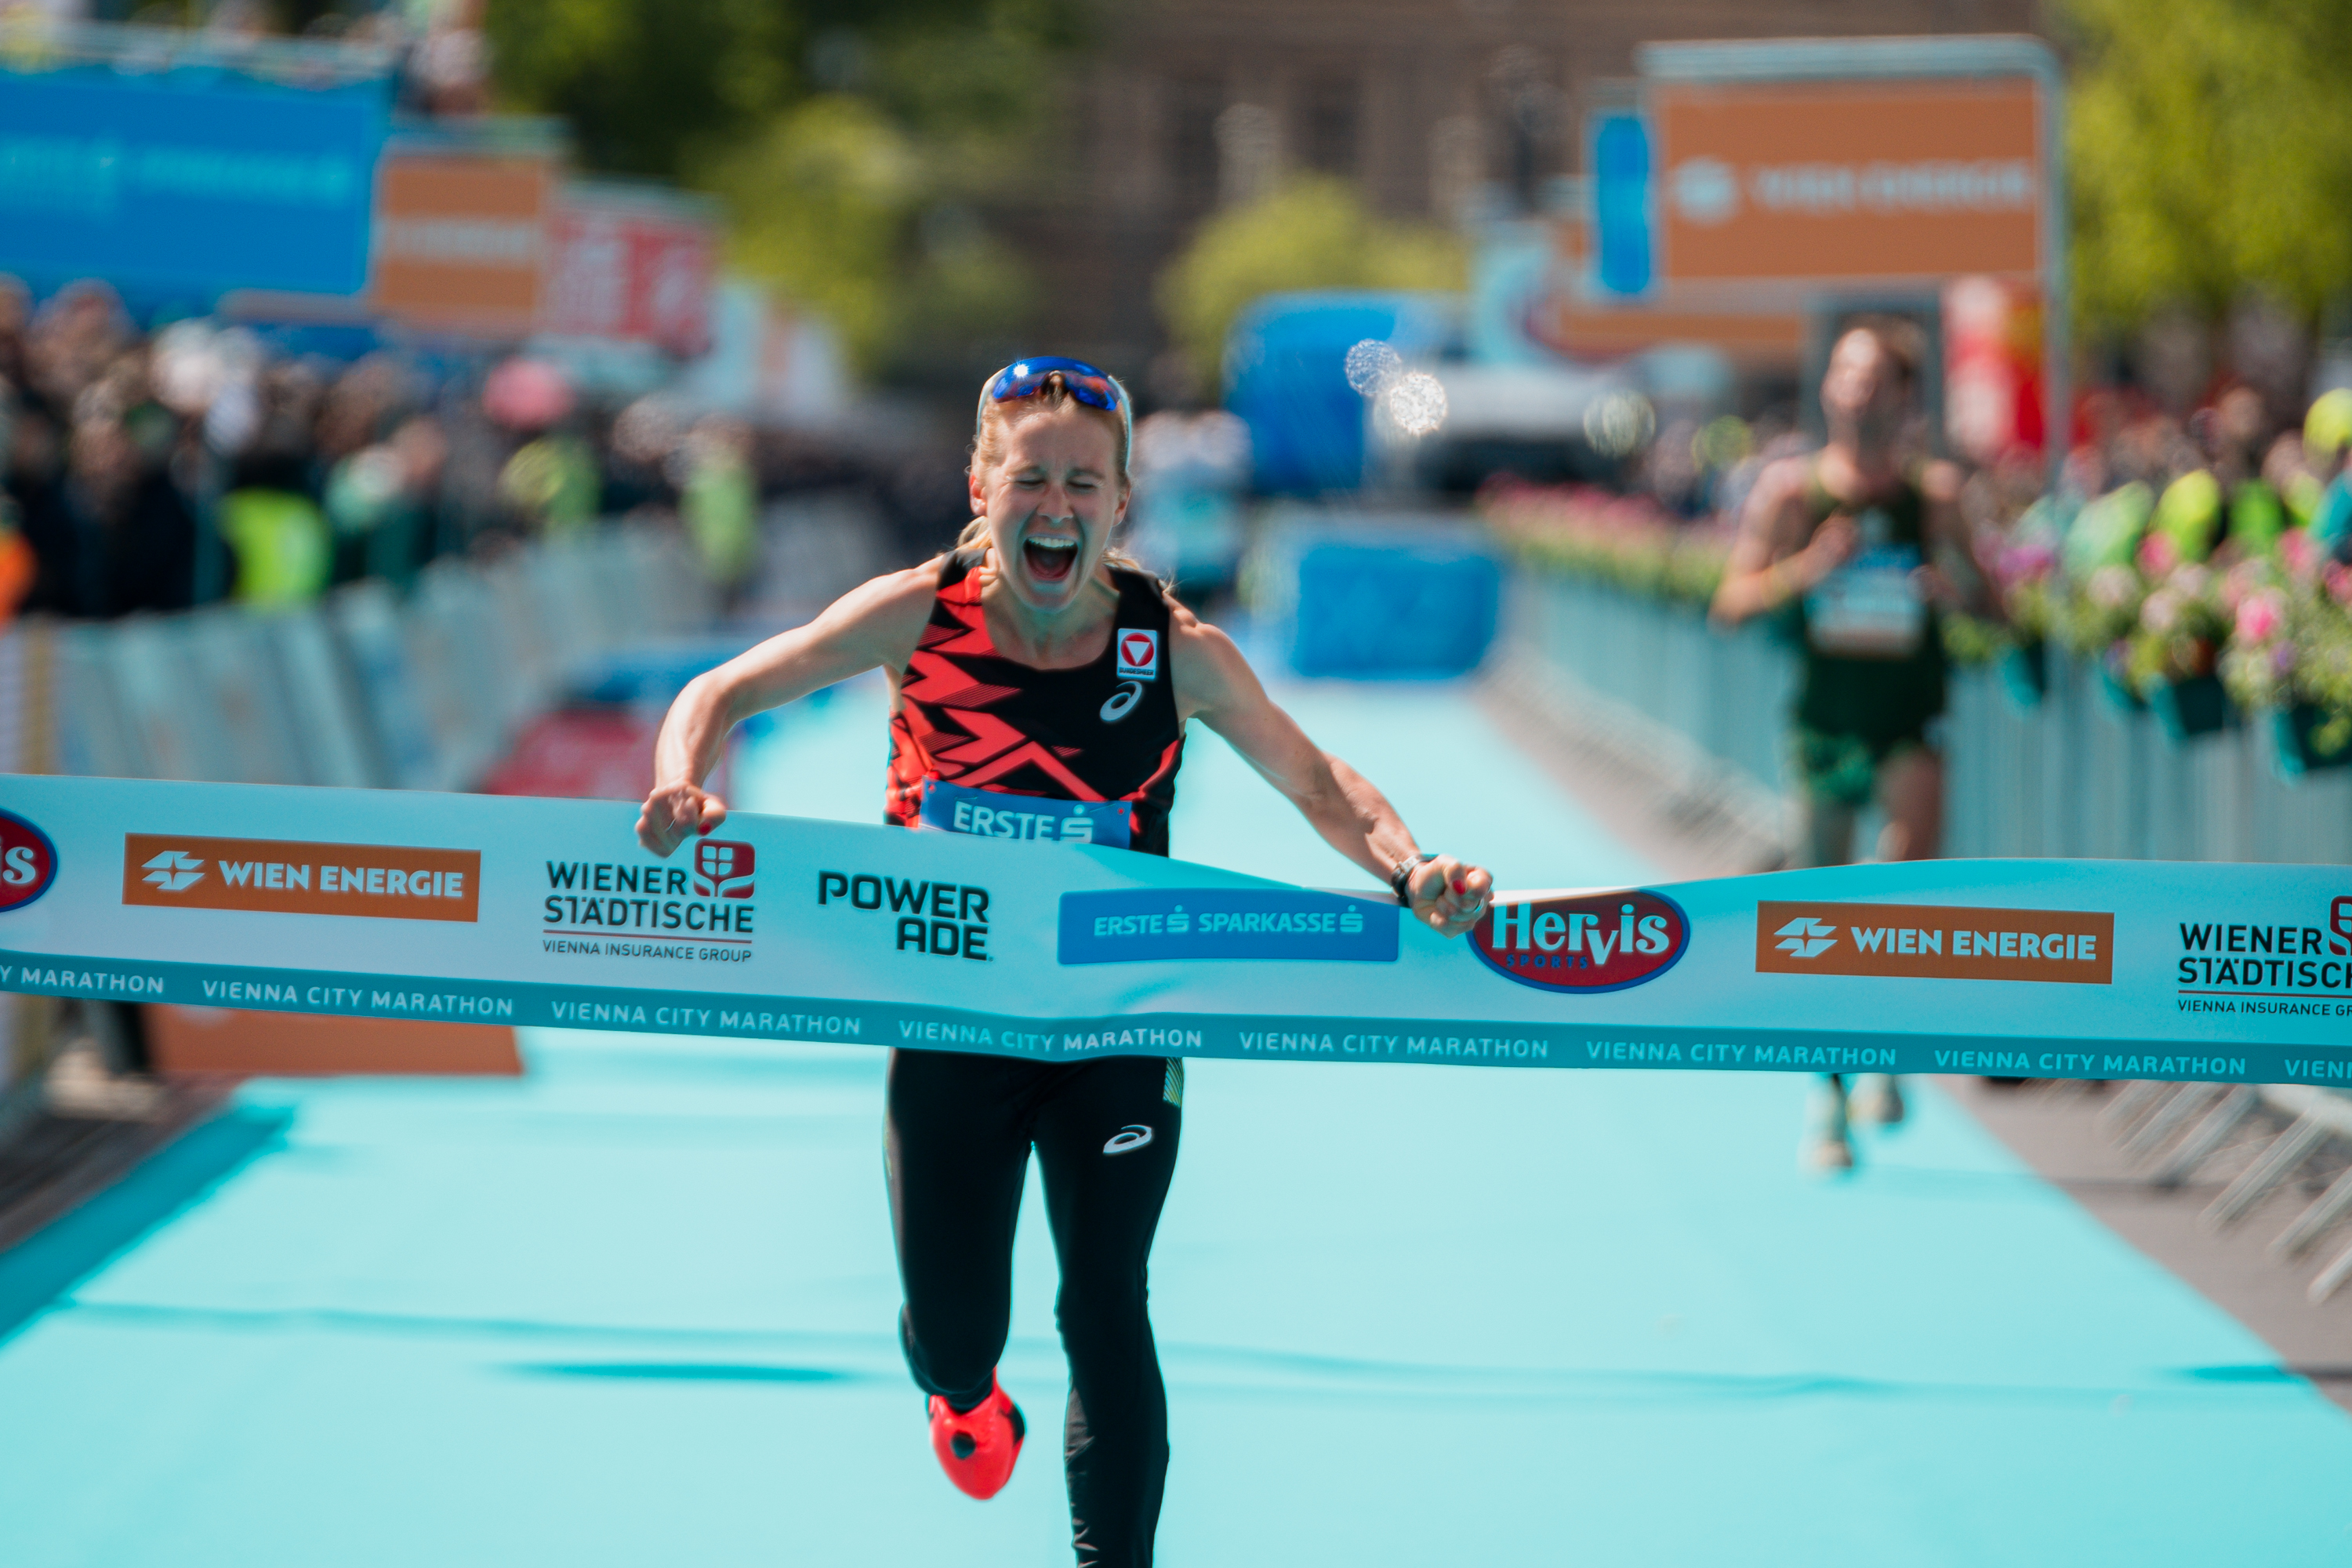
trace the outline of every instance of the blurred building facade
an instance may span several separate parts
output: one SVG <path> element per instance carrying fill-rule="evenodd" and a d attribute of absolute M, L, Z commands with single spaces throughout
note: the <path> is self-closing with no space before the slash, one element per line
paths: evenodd
<path fill-rule="evenodd" d="M 1633 72 L 1633 50 L 1642 42 L 1725 37 L 2039 32 L 2038 0 L 1288 0 L 1273 6 L 1237 0 L 1154 0 L 1103 12 L 1101 41 L 1080 70 L 1087 131 L 1072 142 L 1073 176 L 1049 210 L 1037 216 L 1035 261 L 1046 278 L 1041 338 L 1126 367 L 1148 363 L 1163 342 L 1151 283 L 1205 216 L 1258 195 L 1291 171 L 1318 171 L 1351 178 L 1382 212 L 1457 224 L 1567 198 L 1559 180 L 1580 173 L 1583 117 Z"/>

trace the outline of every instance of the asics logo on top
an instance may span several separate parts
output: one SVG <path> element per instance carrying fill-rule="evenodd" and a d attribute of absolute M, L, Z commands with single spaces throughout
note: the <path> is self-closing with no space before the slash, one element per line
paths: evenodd
<path fill-rule="evenodd" d="M 1776 948 L 1800 959 L 1813 959 L 1835 944 L 1835 927 L 1811 917 L 1799 917 L 1781 926 L 1776 933 L 1781 940 L 1774 944 Z"/>
<path fill-rule="evenodd" d="M 1137 1124 L 1124 1127 L 1105 1143 L 1103 1152 L 1107 1155 L 1115 1155 L 1139 1149 L 1151 1142 L 1154 1136 L 1153 1129 L 1147 1125 Z"/>
<path fill-rule="evenodd" d="M 1155 679 L 1160 672 L 1160 633 L 1155 629 L 1135 629 L 1122 628 L 1116 631 L 1117 674 L 1119 679 Z"/>
<path fill-rule="evenodd" d="M 144 862 L 145 875 L 141 879 L 165 892 L 178 892 L 193 886 L 203 878 L 205 861 L 179 850 L 165 850 Z"/>
<path fill-rule="evenodd" d="M 704 838 L 697 843 L 694 865 L 694 892 L 696 897 L 748 900 L 753 897 L 755 850 L 752 844 Z"/>
<path fill-rule="evenodd" d="M 1099 715 L 1104 723 L 1114 723 L 1127 716 L 1141 700 L 1144 689 L 1140 680 L 1129 680 L 1122 683 L 1110 698 L 1100 707 Z"/>

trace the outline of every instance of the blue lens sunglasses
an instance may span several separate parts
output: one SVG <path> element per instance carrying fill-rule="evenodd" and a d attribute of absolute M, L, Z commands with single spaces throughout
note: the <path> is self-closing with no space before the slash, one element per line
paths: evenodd
<path fill-rule="evenodd" d="M 976 436 L 987 404 L 1035 395 L 1045 384 L 1050 374 L 1060 374 L 1070 395 L 1086 405 L 1118 414 L 1122 425 L 1122 466 L 1132 443 L 1132 416 L 1130 402 L 1121 384 L 1108 373 L 1087 363 L 1058 356 L 1041 356 L 1016 361 L 997 373 L 984 385 L 975 420 Z"/>

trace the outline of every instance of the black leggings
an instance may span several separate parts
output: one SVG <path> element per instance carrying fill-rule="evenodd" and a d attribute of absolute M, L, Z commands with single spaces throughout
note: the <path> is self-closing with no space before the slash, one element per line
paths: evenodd
<path fill-rule="evenodd" d="M 1156 1058 L 1110 1058 L 1065 1066 L 967 1054 L 898 1050 L 891 1055 L 887 1092 L 887 1172 L 904 1294 L 900 1337 L 916 1383 L 961 1409 L 982 1402 L 1006 1342 L 1010 1317 L 1012 1247 L 1031 1145 L 1038 1153 L 1061 1280 L 1055 1316 L 1073 1378 L 1066 1417 L 1065 1466 L 1078 1563 L 1105 1568 L 1149 1565 L 1169 1456 L 1165 1394 L 1147 1312 L 1147 1258 L 1173 1170 L 1181 1127 L 1181 1063 Z"/>

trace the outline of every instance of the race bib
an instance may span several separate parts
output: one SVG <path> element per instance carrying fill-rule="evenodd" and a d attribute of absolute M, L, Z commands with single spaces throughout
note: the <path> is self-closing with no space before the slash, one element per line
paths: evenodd
<path fill-rule="evenodd" d="M 1130 847 L 1133 805 L 1127 802 L 1078 802 L 987 792 L 933 779 L 925 782 L 918 825 L 927 829 L 1002 838 L 1038 839 Z"/>
<path fill-rule="evenodd" d="M 1916 545 L 1887 543 L 1865 546 L 1818 584 L 1805 599 L 1807 638 L 1817 651 L 1841 658 L 1906 658 L 1919 649 L 1927 627 L 1927 605 L 1914 576 L 1922 561 Z"/>

